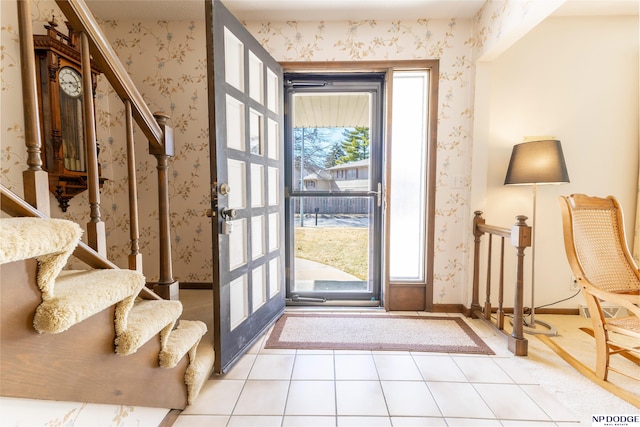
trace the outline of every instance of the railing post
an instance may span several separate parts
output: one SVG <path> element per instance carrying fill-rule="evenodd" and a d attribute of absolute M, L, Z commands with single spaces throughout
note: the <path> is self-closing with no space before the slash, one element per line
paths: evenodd
<path fill-rule="evenodd" d="M 23 95 L 24 125 L 25 143 L 27 150 L 27 161 L 28 169 L 23 172 L 23 181 L 24 199 L 32 206 L 50 217 L 50 206 L 48 173 L 42 169 L 41 148 L 41 136 L 38 115 L 37 85 L 32 24 L 32 19 L 29 0 L 18 0 L 18 18 L 22 85 Z"/>
<path fill-rule="evenodd" d="M 480 252 L 480 248 L 481 236 L 485 233 L 479 231 L 478 224 L 485 224 L 485 220 L 482 216 L 482 211 L 475 211 L 474 214 L 473 224 L 474 244 L 473 284 L 472 295 L 471 313 L 473 318 L 473 313 L 480 311 L 481 307 L 479 303 L 479 274 Z"/>
<path fill-rule="evenodd" d="M 91 71 L 91 60 L 88 35 L 84 32 L 80 32 L 81 56 L 84 118 L 85 126 L 85 142 L 87 161 L 87 184 L 89 195 L 90 211 L 90 221 L 87 225 L 87 236 L 89 245 L 100 254 L 107 257 L 106 242 L 106 232 L 105 223 L 101 220 L 100 207 L 99 175 L 95 117 L 94 116 L 94 110 L 93 85 Z"/>
<path fill-rule="evenodd" d="M 484 316 L 486 320 L 491 320 L 491 275 L 492 253 L 492 236 L 490 233 L 488 236 L 487 268 L 487 275 L 485 293 Z"/>
<path fill-rule="evenodd" d="M 497 312 L 496 311 L 497 326 L 499 330 L 504 330 L 504 310 L 503 306 L 504 298 L 504 258 L 505 254 L 504 249 L 505 238 L 503 236 L 501 240 L 500 271 L 499 280 L 498 303 Z"/>
<path fill-rule="evenodd" d="M 526 225 L 527 216 L 521 215 L 517 216 L 517 223 L 512 227 L 511 238 L 511 244 L 517 248 L 516 265 L 516 285 L 514 297 L 513 331 L 508 340 L 508 349 L 514 354 L 518 356 L 526 356 L 528 352 L 528 341 L 524 338 L 523 331 L 524 326 L 523 303 L 524 249 L 531 246 L 531 227 Z"/>
<path fill-rule="evenodd" d="M 159 253 L 160 268 L 159 281 L 153 286 L 153 291 L 165 299 L 179 300 L 179 283 L 173 279 L 172 271 L 169 197 L 168 174 L 168 158 L 174 155 L 174 148 L 173 129 L 166 125 L 167 119 L 170 117 L 163 113 L 153 113 L 163 132 L 163 142 L 162 146 L 150 142 L 149 147 L 150 154 L 154 155 L 157 159 L 158 181 L 159 219 L 160 248 Z"/>
<path fill-rule="evenodd" d="M 138 201 L 137 188 L 136 165 L 136 161 L 134 143 L 133 120 L 131 101 L 124 101 L 126 118 L 126 133 L 127 155 L 129 201 L 130 243 L 130 253 L 128 257 L 128 265 L 129 269 L 141 272 L 143 271 L 142 264 L 142 255 L 139 250 L 139 224 Z"/>

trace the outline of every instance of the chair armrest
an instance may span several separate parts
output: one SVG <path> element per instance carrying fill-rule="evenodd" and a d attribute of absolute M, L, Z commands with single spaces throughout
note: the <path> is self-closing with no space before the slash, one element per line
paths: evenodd
<path fill-rule="evenodd" d="M 599 289 L 592 285 L 582 278 L 581 282 L 584 286 L 583 289 L 587 292 L 602 300 L 620 305 L 625 308 L 631 313 L 640 318 L 640 294 L 627 294 L 607 292 Z"/>

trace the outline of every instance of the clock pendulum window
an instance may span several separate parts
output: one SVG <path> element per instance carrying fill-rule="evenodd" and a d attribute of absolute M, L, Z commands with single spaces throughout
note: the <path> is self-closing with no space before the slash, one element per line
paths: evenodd
<path fill-rule="evenodd" d="M 73 68 L 68 66 L 60 69 L 58 78 L 60 89 L 60 105 L 61 115 L 73 119 L 61 121 L 62 151 L 64 166 L 67 170 L 79 172 L 86 172 L 86 168 L 84 144 L 84 137 L 81 127 L 77 126 L 77 123 L 82 123 L 83 119 L 82 108 L 82 82 L 80 73 Z"/>

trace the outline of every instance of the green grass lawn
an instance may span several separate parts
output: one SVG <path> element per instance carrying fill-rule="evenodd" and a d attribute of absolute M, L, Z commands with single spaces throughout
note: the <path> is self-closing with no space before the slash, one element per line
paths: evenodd
<path fill-rule="evenodd" d="M 295 227 L 295 256 L 301 258 L 328 265 L 353 275 L 362 280 L 368 280 L 368 228 L 329 227 L 325 228 L 305 227 Z"/>

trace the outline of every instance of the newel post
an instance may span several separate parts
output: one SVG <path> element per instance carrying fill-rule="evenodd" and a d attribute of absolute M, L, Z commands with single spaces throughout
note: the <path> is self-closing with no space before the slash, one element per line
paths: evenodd
<path fill-rule="evenodd" d="M 160 265 L 159 280 L 153 287 L 154 292 L 165 299 L 179 300 L 179 283 L 174 280 L 172 270 L 171 244 L 170 225 L 169 193 L 168 176 L 168 158 L 174 155 L 174 144 L 173 129 L 166 124 L 169 116 L 161 112 L 157 112 L 153 115 L 163 131 L 163 136 L 164 140 L 161 145 L 150 142 L 149 147 L 150 154 L 154 155 L 157 161 L 158 181 L 158 196 L 159 232 L 160 238 L 159 259 Z"/>
<path fill-rule="evenodd" d="M 474 253 L 473 276 L 472 302 L 471 307 L 471 313 L 473 318 L 473 313 L 481 311 L 481 307 L 479 303 L 479 275 L 480 253 L 481 236 L 485 233 L 480 231 L 478 225 L 485 224 L 485 220 L 482 216 L 482 211 L 474 211 L 473 227 L 474 243 Z"/>
<path fill-rule="evenodd" d="M 531 227 L 526 224 L 527 217 L 523 215 L 516 216 L 517 222 L 511 229 L 511 244 L 517 248 L 516 265 L 516 285 L 514 297 L 513 331 L 508 340 L 508 349 L 514 354 L 518 356 L 526 356 L 528 352 L 528 340 L 524 338 L 523 331 L 524 326 L 523 305 L 524 250 L 531 245 Z"/>

